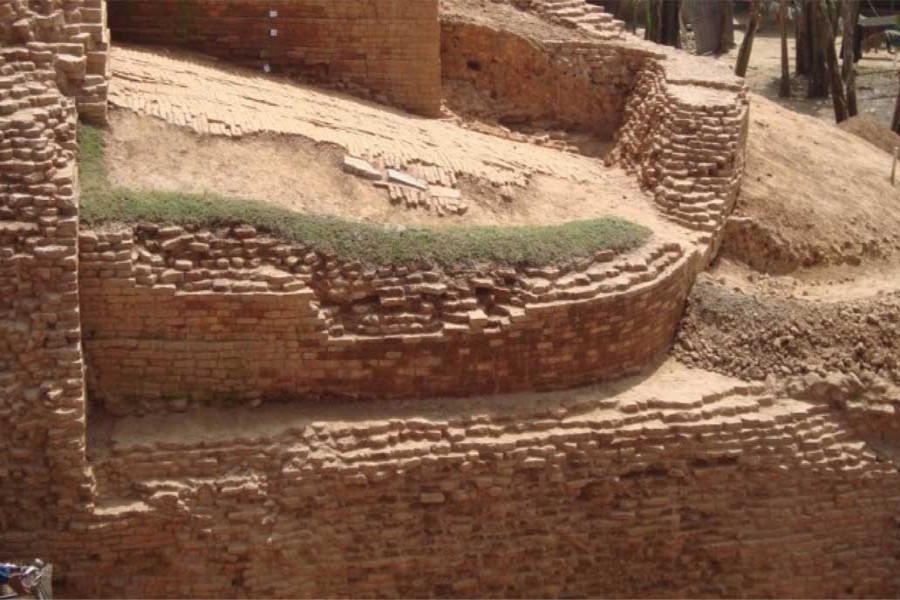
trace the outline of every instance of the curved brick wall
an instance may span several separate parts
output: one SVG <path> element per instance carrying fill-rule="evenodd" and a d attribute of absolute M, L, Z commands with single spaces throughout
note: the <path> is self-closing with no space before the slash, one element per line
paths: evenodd
<path fill-rule="evenodd" d="M 109 0 L 110 27 L 117 41 L 186 48 L 261 70 L 268 64 L 272 71 L 315 81 L 348 85 L 351 91 L 370 92 L 378 99 L 425 115 L 438 115 L 441 101 L 438 8 L 436 0 Z"/>
<path fill-rule="evenodd" d="M 666 347 L 680 317 L 684 299 L 700 262 L 698 256 L 685 256 L 679 245 L 651 243 L 646 250 L 621 257 L 604 251 L 594 259 L 563 267 L 465 272 L 402 267 L 370 269 L 310 252 L 307 248 L 282 244 L 247 227 L 215 232 L 146 226 L 133 230 L 81 234 L 80 278 L 83 332 L 91 397 L 116 413 L 165 408 L 167 404 L 242 398 L 300 399 L 330 394 L 369 397 L 464 395 L 565 387 L 636 373 Z"/>
<path fill-rule="evenodd" d="M 243 411 L 230 416 L 231 430 L 214 420 L 177 415 L 151 423 L 158 434 L 132 439 L 128 428 L 93 463 L 98 483 L 97 506 L 89 512 L 69 514 L 65 530 L 0 534 L 7 551 L 54 560 L 64 592 L 74 597 L 426 597 L 840 597 L 886 597 L 898 593 L 897 468 L 892 462 L 877 457 L 855 430 L 847 411 L 754 387 L 731 388 L 703 380 L 709 394 L 688 394 L 684 383 L 660 379 L 651 391 L 602 394 L 577 403 L 570 397 L 540 396 L 530 408 L 500 407 L 494 399 L 471 406 L 436 402 L 407 412 L 391 407 L 376 415 L 365 408 L 332 414 Z M 896 435 L 897 419 L 882 411 L 866 420 L 882 435 Z"/>
<path fill-rule="evenodd" d="M 617 132 L 617 144 L 606 161 L 621 164 L 635 173 L 642 185 L 652 193 L 658 206 L 668 218 L 688 228 L 711 233 L 713 251 L 718 249 L 724 229 L 725 218 L 733 210 L 743 173 L 748 120 L 746 89 L 719 89 L 718 85 L 703 86 L 692 80 L 682 82 L 667 72 L 665 63 L 649 61 L 636 79 L 634 90 L 626 105 L 623 127 Z"/>
<path fill-rule="evenodd" d="M 714 255 L 741 181 L 747 114 L 746 88 L 731 77 L 698 76 L 699 61 L 630 40 L 618 42 L 560 41 L 545 44 L 450 20 L 443 23 L 448 77 L 463 77 L 473 60 L 479 64 L 473 83 L 492 91 L 499 101 L 538 114 L 554 103 L 550 97 L 527 96 L 526 88 L 569 80 L 567 95 L 579 97 L 555 107 L 557 119 L 583 120 L 608 134 L 620 123 L 608 160 L 632 169 L 668 218 L 697 233 L 693 241 L 672 249 L 653 246 L 636 259 L 603 257 L 583 264 L 527 271 L 459 272 L 402 267 L 367 271 L 360 266 L 285 244 L 246 227 L 223 231 L 191 231 L 150 225 L 109 233 L 85 233 L 81 242 L 84 339 L 89 361 L 89 387 L 93 399 L 118 414 L 232 399 L 314 398 L 331 395 L 369 398 L 480 394 L 569 387 L 637 372 L 667 348 L 695 273 Z M 490 50 L 500 48 L 498 57 L 526 48 L 541 57 L 540 77 L 524 86 L 500 77 Z"/>

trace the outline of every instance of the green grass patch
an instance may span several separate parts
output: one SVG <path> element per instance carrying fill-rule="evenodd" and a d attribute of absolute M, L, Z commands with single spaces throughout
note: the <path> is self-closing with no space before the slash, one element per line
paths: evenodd
<path fill-rule="evenodd" d="M 86 224 L 153 222 L 163 224 L 217 226 L 247 223 L 290 242 L 305 245 L 317 250 L 372 265 L 401 264 L 425 260 L 447 265 L 490 263 L 501 265 L 539 266 L 552 264 L 576 257 L 586 257 L 605 249 L 624 251 L 641 246 L 651 234 L 647 228 L 618 218 L 602 218 L 545 226 L 451 226 L 439 228 L 407 227 L 348 220 L 336 217 L 299 213 L 261 202 L 216 195 L 139 190 L 116 186 L 110 183 L 104 158 L 104 134 L 102 130 L 84 125 L 79 128 L 79 163 L 81 190 L 81 219 Z"/>

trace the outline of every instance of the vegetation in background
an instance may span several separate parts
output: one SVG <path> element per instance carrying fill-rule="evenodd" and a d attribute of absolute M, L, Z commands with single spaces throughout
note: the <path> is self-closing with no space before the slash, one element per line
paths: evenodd
<path fill-rule="evenodd" d="M 290 241 L 332 254 L 370 264 L 394 264 L 425 260 L 447 265 L 489 263 L 513 265 L 546 265 L 576 257 L 586 257 L 604 249 L 623 251 L 639 247 L 651 233 L 647 228 L 616 218 L 593 219 L 549 226 L 455 226 L 443 228 L 417 228 L 349 220 L 336 217 L 299 213 L 261 202 L 215 195 L 130 189 L 111 185 L 108 178 L 103 152 L 103 131 L 89 126 L 81 126 L 79 133 L 79 161 L 81 192 L 81 219 L 87 224 L 152 222 L 181 225 L 216 226 L 246 223 Z"/>

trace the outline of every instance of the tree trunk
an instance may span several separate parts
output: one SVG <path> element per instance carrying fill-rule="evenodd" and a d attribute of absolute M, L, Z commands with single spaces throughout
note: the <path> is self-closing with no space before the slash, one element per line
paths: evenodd
<path fill-rule="evenodd" d="M 720 11 L 721 17 L 721 34 L 719 46 L 719 52 L 722 53 L 726 52 L 734 46 L 734 21 L 733 6 L 732 2 L 722 2 Z"/>
<path fill-rule="evenodd" d="M 691 5 L 691 22 L 693 26 L 694 37 L 697 54 L 720 54 L 728 51 L 733 46 L 733 22 L 731 12 L 726 10 L 730 6 L 726 3 L 703 0 L 694 0 Z"/>
<path fill-rule="evenodd" d="M 856 27 L 859 15 L 859 0 L 842 0 L 843 37 L 842 42 L 842 78 L 846 92 L 847 108 L 848 115 L 852 117 L 858 114 L 857 100 L 855 83 L 856 75 L 854 60 L 854 52 Z"/>
<path fill-rule="evenodd" d="M 795 51 L 795 57 L 796 71 L 798 75 L 807 75 L 810 73 L 812 61 L 812 50 L 813 46 L 810 39 L 810 28 L 811 0 L 798 0 L 797 8 L 798 12 L 795 16 L 795 40 L 796 44 Z"/>
<path fill-rule="evenodd" d="M 635 0 L 632 4 L 632 33 L 636 35 L 637 32 L 637 28 L 639 20 L 639 3 Z"/>
<path fill-rule="evenodd" d="M 826 50 L 823 40 L 829 38 L 831 31 L 825 7 L 821 5 L 821 0 L 811 0 L 806 8 L 808 8 L 807 31 L 808 42 L 812 51 L 808 83 L 807 98 L 824 98 L 828 96 L 828 88 L 829 84 L 828 77 Z"/>
<path fill-rule="evenodd" d="M 749 62 L 755 35 L 759 24 L 760 0 L 751 0 L 749 20 L 746 33 L 739 50 L 734 74 L 740 77 L 745 77 Z"/>
<path fill-rule="evenodd" d="M 819 17 L 820 44 L 825 54 L 828 78 L 830 85 L 836 122 L 840 123 L 848 118 L 847 103 L 838 65 L 832 26 L 830 20 L 827 0 L 825 4 L 818 13 Z"/>
<path fill-rule="evenodd" d="M 781 77 L 779 91 L 779 97 L 790 97 L 791 93 L 791 87 L 789 61 L 787 27 L 787 16 L 788 0 L 780 0 L 779 15 L 781 39 Z"/>
<path fill-rule="evenodd" d="M 900 92 L 898 92 L 894 113 L 893 115 L 891 128 L 895 133 L 900 134 Z"/>
<path fill-rule="evenodd" d="M 833 40 L 837 38 L 841 18 L 838 12 L 838 8 L 837 3 L 841 3 L 843 0 L 825 0 L 825 7 L 831 29 L 831 36 Z"/>
<path fill-rule="evenodd" d="M 645 31 L 645 39 L 649 41 L 655 41 L 658 39 L 659 35 L 658 31 L 659 23 L 657 15 L 658 0 L 646 0 Z"/>
<path fill-rule="evenodd" d="M 679 20 L 680 0 L 648 0 L 647 7 L 648 22 L 645 38 L 660 44 L 672 46 L 677 48 L 681 48 Z"/>

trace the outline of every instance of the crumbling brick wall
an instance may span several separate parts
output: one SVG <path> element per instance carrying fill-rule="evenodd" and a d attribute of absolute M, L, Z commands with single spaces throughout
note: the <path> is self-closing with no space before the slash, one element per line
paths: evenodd
<path fill-rule="evenodd" d="M 495 119 L 504 125 L 569 129 L 589 132 L 606 139 L 611 139 L 622 123 L 626 100 L 632 89 L 634 79 L 648 56 L 645 52 L 620 46 L 596 44 L 590 41 L 539 41 L 484 25 L 446 19 L 442 23 L 441 46 L 442 76 L 448 103 L 453 110 L 479 118 Z"/>
<path fill-rule="evenodd" d="M 640 252 L 618 256 L 610 251 L 567 265 L 528 269 L 461 270 L 396 267 L 364 268 L 354 261 L 343 261 L 265 236 L 246 226 L 220 232 L 146 226 L 105 232 L 82 232 L 80 273 L 84 334 L 92 399 L 117 414 L 164 409 L 191 401 L 219 403 L 226 399 L 301 399 L 329 394 L 368 398 L 464 395 L 568 387 L 637 372 L 667 348 L 680 317 L 686 293 L 700 263 L 698 252 L 687 253 L 676 244 L 651 244 Z"/>
<path fill-rule="evenodd" d="M 676 392 L 543 395 L 530 404 L 485 398 L 480 404 L 434 402 L 407 412 L 393 403 L 378 412 L 358 405 L 347 411 L 309 410 L 272 428 L 279 411 L 239 411 L 229 435 L 218 422 L 214 432 L 177 438 L 162 432 L 153 439 L 121 439 L 94 462 L 100 492 L 95 512 L 73 516 L 66 531 L 3 535 L 9 551 L 40 553 L 56 563 L 64 592 L 75 597 L 519 597 L 887 597 L 898 593 L 897 468 L 867 447 L 834 404 L 792 399 L 756 384 L 690 394 L 683 387 Z M 882 412 L 873 422 L 897 420 Z"/>
<path fill-rule="evenodd" d="M 427 115 L 438 115 L 441 103 L 438 7 L 438 0 L 216 0 L 109 0 L 110 26 L 117 41 L 186 48 L 261 70 L 268 68 L 275 72 L 319 82 L 342 84 L 352 91 L 373 93 L 376 99 Z"/>
<path fill-rule="evenodd" d="M 643 187 L 652 193 L 657 205 L 666 217 L 683 226 L 708 233 L 710 257 L 715 256 L 721 243 L 726 218 L 734 208 L 743 175 L 749 110 L 746 90 L 742 84 L 731 89 L 725 84 L 722 89 L 699 86 L 694 82 L 673 81 L 665 63 L 647 61 L 636 78 L 633 92 L 626 105 L 622 126 L 616 135 L 616 145 L 606 159 L 609 163 L 617 163 L 635 174 Z"/>
<path fill-rule="evenodd" d="M 81 2 L 36 2 L 16 0 L 0 4 L 0 197 L 0 413 L 3 424 L 0 440 L 0 469 L 4 482 L 0 489 L 0 531 L 34 530 L 63 522 L 91 502 L 92 484 L 85 462 L 85 403 L 77 273 L 78 203 L 76 159 L 76 104 L 97 121 L 105 119 L 105 52 L 102 22 L 92 10 L 102 11 L 102 4 L 87 5 Z"/>

